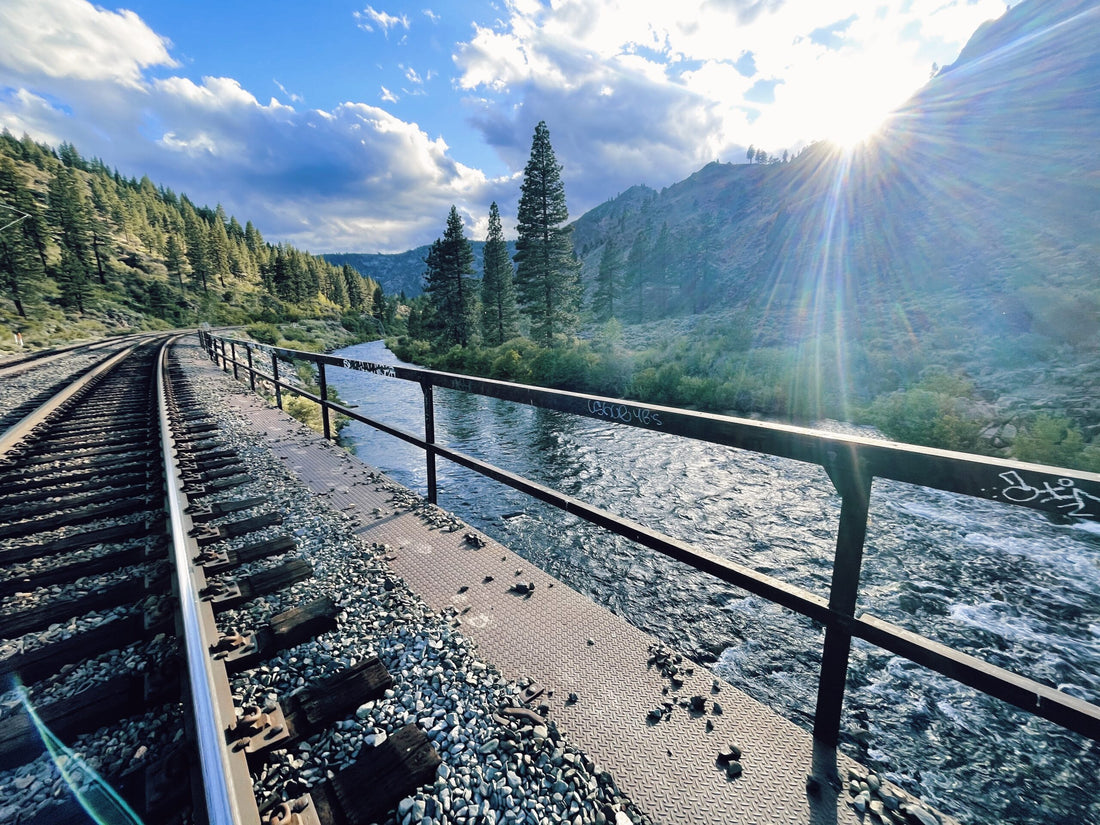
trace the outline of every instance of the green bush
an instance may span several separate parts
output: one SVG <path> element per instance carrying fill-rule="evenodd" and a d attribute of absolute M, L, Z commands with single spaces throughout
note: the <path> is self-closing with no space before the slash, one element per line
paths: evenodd
<path fill-rule="evenodd" d="M 1087 445 L 1082 434 L 1069 419 L 1042 414 L 1029 423 L 1018 435 L 1012 447 L 1014 457 L 1022 461 L 1089 471 L 1100 471 L 1100 451 Z"/>
<path fill-rule="evenodd" d="M 279 341 L 281 334 L 278 328 L 273 323 L 260 322 L 249 325 L 246 329 L 247 334 L 254 340 L 260 343 L 274 346 Z"/>
<path fill-rule="evenodd" d="M 869 410 L 869 419 L 890 438 L 906 443 L 952 450 L 971 452 L 983 452 L 979 435 L 989 422 L 967 416 L 957 398 L 922 388 L 916 388 L 906 391 L 898 391 L 876 399 Z"/>

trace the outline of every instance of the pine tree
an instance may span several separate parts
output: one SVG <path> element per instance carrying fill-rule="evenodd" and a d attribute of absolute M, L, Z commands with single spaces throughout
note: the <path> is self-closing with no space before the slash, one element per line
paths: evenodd
<path fill-rule="evenodd" d="M 179 293 L 182 301 L 184 293 L 183 274 L 183 270 L 186 260 L 183 249 L 178 237 L 175 233 L 169 233 L 167 243 L 166 264 L 169 274 L 174 274 L 179 288 Z"/>
<path fill-rule="evenodd" d="M 474 255 L 468 240 L 464 236 L 463 224 L 456 207 L 452 205 L 443 237 L 434 241 L 425 260 L 427 267 L 425 274 L 426 284 L 425 290 L 433 307 L 437 333 L 441 342 L 447 345 L 457 344 L 464 347 L 470 342 L 474 329 L 475 306 L 473 289 L 469 278 L 474 272 Z"/>
<path fill-rule="evenodd" d="M 92 245 L 87 201 L 84 195 L 82 183 L 71 169 L 66 167 L 59 167 L 50 182 L 48 192 L 49 210 L 51 221 L 59 231 L 59 239 L 62 250 L 68 249 L 72 254 L 70 268 L 78 265 L 84 269 L 84 275 L 90 269 Z"/>
<path fill-rule="evenodd" d="M 206 259 L 208 263 L 210 274 L 216 275 L 222 290 L 226 288 L 225 276 L 229 269 L 229 241 L 225 222 L 219 217 L 209 225 L 206 237 L 207 245 Z M 217 208 L 219 215 L 225 215 L 220 203 Z"/>
<path fill-rule="evenodd" d="M 187 259 L 193 274 L 193 278 L 198 278 L 204 293 L 208 291 L 207 275 L 209 271 L 207 260 L 208 247 L 207 240 L 207 226 L 188 200 L 184 199 L 182 212 L 184 221 Z"/>
<path fill-rule="evenodd" d="M 601 254 L 592 301 L 592 312 L 597 321 L 604 322 L 616 316 L 616 302 L 621 304 L 622 278 L 622 257 L 613 237 L 609 237 Z"/>
<path fill-rule="evenodd" d="M 539 344 L 552 345 L 556 334 L 572 334 L 578 323 L 577 310 L 580 296 L 579 265 L 574 252 L 570 228 L 563 226 L 568 217 L 564 188 L 545 122 L 540 122 L 535 130 L 530 157 L 525 169 L 517 215 L 516 273 L 515 280 L 519 304 L 531 319 L 533 337 Z"/>
<path fill-rule="evenodd" d="M 377 285 L 373 290 L 373 295 L 370 313 L 372 317 L 381 322 L 386 314 L 386 305 L 384 293 L 381 285 Z"/>
<path fill-rule="evenodd" d="M 482 311 L 482 331 L 484 343 L 494 347 L 518 335 L 518 315 L 513 278 L 513 268 L 503 234 L 501 221 L 497 204 L 493 202 L 490 207 L 488 232 L 483 252 Z"/>
<path fill-rule="evenodd" d="M 7 207 L 0 210 L 0 257 L 0 290 L 12 300 L 19 315 L 26 319 L 25 303 L 37 297 L 39 284 L 45 273 L 45 269 L 35 247 L 35 233 L 41 220 L 32 196 L 16 167 L 7 157 L 0 157 L 0 205 Z"/>
<path fill-rule="evenodd" d="M 54 274 L 54 278 L 60 290 L 60 298 L 63 306 L 76 309 L 83 315 L 90 296 L 90 287 L 88 281 L 88 269 L 85 263 L 79 259 L 75 252 L 69 246 L 62 246 L 60 262 Z"/>
<path fill-rule="evenodd" d="M 360 311 L 364 308 L 364 288 L 362 276 L 348 264 L 344 264 L 341 268 L 341 274 L 344 280 L 345 289 L 348 299 L 348 305 L 351 310 Z"/>

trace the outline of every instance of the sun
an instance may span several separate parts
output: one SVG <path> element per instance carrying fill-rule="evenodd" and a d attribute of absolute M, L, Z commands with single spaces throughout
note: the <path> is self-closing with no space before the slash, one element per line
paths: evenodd
<path fill-rule="evenodd" d="M 889 108 L 873 101 L 862 101 L 857 99 L 838 102 L 837 107 L 830 111 L 823 126 L 824 137 L 842 149 L 847 150 L 853 149 L 879 133 L 890 118 L 891 112 Z"/>

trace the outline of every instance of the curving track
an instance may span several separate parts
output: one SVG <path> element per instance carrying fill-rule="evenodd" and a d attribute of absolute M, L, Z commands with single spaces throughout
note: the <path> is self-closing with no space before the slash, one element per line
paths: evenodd
<path fill-rule="evenodd" d="M 648 822 L 605 774 L 523 704 L 532 700 L 479 661 L 447 617 L 428 611 L 384 565 L 384 547 L 367 547 L 348 534 L 344 517 L 280 480 L 285 471 L 210 411 L 209 388 L 192 386 L 182 349 L 162 340 L 136 341 L 90 366 L 81 352 L 23 374 L 31 387 L 37 369 L 50 393 L 34 392 L 35 410 L 11 415 L 12 402 L 0 399 L 0 453 L 0 823 L 110 822 L 326 825 L 435 821 L 469 824 L 523 819 L 521 801 L 535 821 L 612 822 Z"/>
<path fill-rule="evenodd" d="M 188 409 L 186 388 L 171 380 L 164 343 L 147 341 L 117 348 L 90 369 L 82 350 L 74 352 L 67 367 L 76 378 L 59 390 L 55 370 L 45 380 L 48 398 L 0 433 L 0 672 L 6 684 L 0 705 L 0 822 L 171 821 L 259 822 L 244 752 L 235 756 L 226 746 L 226 729 L 237 725 L 224 667 L 205 652 L 217 642 L 213 598 L 196 598 L 207 583 L 190 560 L 200 554 L 199 542 L 215 540 L 231 529 L 245 534 L 251 526 L 199 530 L 194 523 L 233 511 L 231 503 L 203 510 L 202 497 L 247 481 L 243 466 L 230 452 L 216 448 L 216 421 Z"/>

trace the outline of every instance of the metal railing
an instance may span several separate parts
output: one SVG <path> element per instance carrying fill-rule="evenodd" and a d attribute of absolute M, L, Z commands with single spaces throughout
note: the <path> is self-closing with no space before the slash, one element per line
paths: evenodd
<path fill-rule="evenodd" d="M 1100 707 L 927 638 L 856 609 L 872 482 L 878 477 L 1081 519 L 1100 520 L 1100 474 L 1080 472 L 742 419 L 410 367 L 385 365 L 228 339 L 200 332 L 202 345 L 212 359 L 237 377 L 239 368 L 246 368 L 253 390 L 258 378 L 272 384 L 280 408 L 284 389 L 320 404 L 325 438 L 331 438 L 330 411 L 347 416 L 425 450 L 428 500 L 436 503 L 436 456 L 442 457 L 819 622 L 825 629 L 813 731 L 816 740 L 833 747 L 838 743 L 851 640 L 859 638 L 1089 738 L 1100 741 Z M 435 442 L 433 390 L 437 386 L 820 465 L 842 498 L 829 598 L 824 599 L 804 589 L 753 570 Z M 424 437 L 400 430 L 327 399 L 327 365 L 419 383 L 424 395 Z M 279 380 L 278 360 L 309 362 L 317 367 L 319 395 Z M 271 373 L 258 369 L 252 353 L 262 353 Z M 239 362 L 237 348 L 247 350 L 247 364 Z"/>

